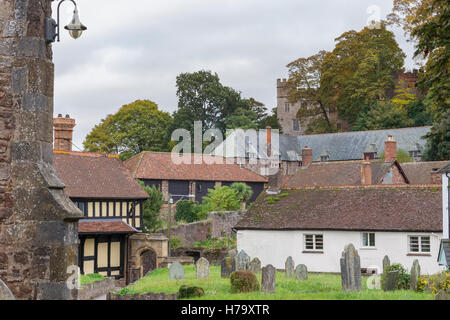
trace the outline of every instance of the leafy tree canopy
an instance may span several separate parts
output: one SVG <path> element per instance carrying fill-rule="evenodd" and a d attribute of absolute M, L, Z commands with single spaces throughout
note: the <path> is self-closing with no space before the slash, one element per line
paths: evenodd
<path fill-rule="evenodd" d="M 116 153 L 120 154 L 121 159 L 125 160 L 143 151 L 168 151 L 168 145 L 164 142 L 165 131 L 167 127 L 173 121 L 169 113 L 158 110 L 158 106 L 154 102 L 147 100 L 137 100 L 135 102 L 122 106 L 117 113 L 107 116 L 107 118 L 102 120 L 100 124 L 96 125 L 88 135 L 83 143 L 85 150 L 93 152 Z"/>
<path fill-rule="evenodd" d="M 154 232 L 160 229 L 163 223 L 160 217 L 160 212 L 164 202 L 162 192 L 158 188 L 154 186 L 150 187 L 145 185 L 143 181 L 137 180 L 141 187 L 146 191 L 150 198 L 143 203 L 143 211 L 142 213 L 143 217 L 144 231 L 149 233 Z"/>

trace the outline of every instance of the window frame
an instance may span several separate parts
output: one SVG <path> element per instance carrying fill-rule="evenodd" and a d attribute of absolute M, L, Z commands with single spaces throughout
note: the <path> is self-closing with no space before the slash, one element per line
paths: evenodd
<path fill-rule="evenodd" d="M 361 232 L 361 248 L 364 249 L 376 249 L 376 242 L 377 244 L 376 237 L 376 233 L 374 232 Z M 365 233 L 367 236 L 367 245 L 365 245 L 364 241 L 364 237 Z M 371 245 L 371 242 L 370 235 L 373 235 L 373 245 Z"/>
<path fill-rule="evenodd" d="M 310 252 L 314 252 L 323 253 L 324 251 L 324 235 L 320 233 L 304 233 L 303 236 L 303 252 L 307 252 L 306 253 Z M 307 247 L 307 238 L 308 236 L 312 236 L 313 238 L 313 249 Z M 321 249 L 318 249 L 317 246 L 317 237 L 320 236 L 321 238 Z"/>
<path fill-rule="evenodd" d="M 408 254 L 413 255 L 422 255 L 424 254 L 431 255 L 432 250 L 431 245 L 431 236 L 429 235 L 408 235 L 407 240 L 407 242 Z M 412 251 L 411 242 L 412 237 L 413 238 L 418 238 L 418 251 Z M 424 238 L 428 238 L 428 251 L 424 251 L 423 248 L 423 243 L 422 239 Z"/>

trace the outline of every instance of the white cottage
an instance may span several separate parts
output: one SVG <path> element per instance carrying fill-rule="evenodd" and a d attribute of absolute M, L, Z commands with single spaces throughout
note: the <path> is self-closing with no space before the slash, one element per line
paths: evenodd
<path fill-rule="evenodd" d="M 443 238 L 440 249 L 438 258 L 439 264 L 446 266 L 450 269 L 450 227 L 449 198 L 449 190 L 450 164 L 438 171 L 442 174 L 442 193 L 443 225 Z"/>
<path fill-rule="evenodd" d="M 252 257 L 258 257 L 264 265 L 271 264 L 283 270 L 286 257 L 292 256 L 296 264 L 305 264 L 311 272 L 340 272 L 340 256 L 346 244 L 353 243 L 359 252 L 362 268 L 371 268 L 378 267 L 381 271 L 383 256 L 388 255 L 392 263 L 400 263 L 410 270 L 415 259 L 419 260 L 423 274 L 432 274 L 442 270 L 437 261 L 442 235 L 442 194 L 440 188 L 433 186 L 389 186 L 371 186 L 323 187 L 282 190 L 279 195 L 262 194 L 241 221 L 236 225 L 238 250 L 244 250 Z"/>

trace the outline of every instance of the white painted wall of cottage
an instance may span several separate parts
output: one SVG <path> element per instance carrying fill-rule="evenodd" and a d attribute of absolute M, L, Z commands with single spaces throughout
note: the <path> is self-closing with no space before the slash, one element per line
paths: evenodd
<path fill-rule="evenodd" d="M 410 270 L 415 259 L 419 260 L 422 274 L 432 274 L 444 270 L 437 264 L 437 257 L 442 233 L 435 234 L 427 233 L 381 232 L 376 232 L 376 249 L 370 249 L 362 248 L 361 232 L 353 231 L 271 231 L 239 230 L 237 234 L 237 244 L 238 250 L 244 250 L 251 258 L 258 257 L 264 265 L 271 264 L 278 269 L 284 269 L 284 265 L 288 256 L 292 256 L 296 265 L 305 264 L 310 272 L 340 272 L 340 258 L 345 245 L 352 243 L 358 251 L 361 259 L 361 267 L 365 268 L 377 265 L 382 271 L 382 260 L 385 255 L 389 256 L 391 263 L 400 263 Z M 408 256 L 408 235 L 429 235 L 431 242 L 431 256 Z M 323 234 L 324 242 L 324 254 L 304 253 L 304 234 Z"/>
<path fill-rule="evenodd" d="M 449 180 L 445 173 L 444 175 L 443 173 L 442 179 L 443 185 L 442 183 L 443 201 L 443 231 L 443 235 L 444 239 L 448 239 L 450 238 L 449 223 L 449 218 L 450 220 L 449 213 L 449 200 L 448 202 L 449 193 L 448 188 L 449 184 Z"/>

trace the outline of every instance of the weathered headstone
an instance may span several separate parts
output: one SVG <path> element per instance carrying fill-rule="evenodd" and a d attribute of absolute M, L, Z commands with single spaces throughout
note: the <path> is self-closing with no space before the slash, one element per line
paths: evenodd
<path fill-rule="evenodd" d="M 384 285 L 384 291 L 393 291 L 397 289 L 397 287 L 399 276 L 399 271 L 397 270 L 393 270 L 395 271 L 390 271 L 386 276 L 385 282 Z"/>
<path fill-rule="evenodd" d="M 249 264 L 249 270 L 256 274 L 261 272 L 261 262 L 258 258 L 254 258 Z"/>
<path fill-rule="evenodd" d="M 340 260 L 341 273 L 342 287 L 343 291 L 361 291 L 361 275 L 360 258 L 358 253 L 353 244 L 348 244 L 345 248 L 342 254 L 342 258 Z"/>
<path fill-rule="evenodd" d="M 307 280 L 308 278 L 308 273 L 306 265 L 302 264 L 301 264 L 297 266 L 295 270 L 296 278 L 298 280 Z"/>
<path fill-rule="evenodd" d="M 185 279 L 185 275 L 183 266 L 178 262 L 177 261 L 173 263 L 172 263 L 169 269 L 169 279 L 172 280 L 181 280 Z"/>
<path fill-rule="evenodd" d="M 295 276 L 295 264 L 292 257 L 290 255 L 285 262 L 285 267 L 286 277 L 291 278 Z"/>
<path fill-rule="evenodd" d="M 387 267 L 390 266 L 390 260 L 388 256 L 386 255 L 385 255 L 382 262 L 383 266 L 383 273 L 385 273 Z"/>
<path fill-rule="evenodd" d="M 262 268 L 262 292 L 269 293 L 274 293 L 275 291 L 276 280 L 275 279 L 276 269 L 270 264 Z"/>
<path fill-rule="evenodd" d="M 235 259 L 231 257 L 226 257 L 222 260 L 221 265 L 221 277 L 224 278 L 229 278 L 231 274 L 232 273 L 236 270 L 235 265 Z"/>
<path fill-rule="evenodd" d="M 236 257 L 238 253 L 236 249 L 233 249 L 228 252 L 228 256 L 234 259 L 236 258 L 234 257 Z"/>
<path fill-rule="evenodd" d="M 438 292 L 435 296 L 435 300 L 450 300 L 450 291 L 448 291 L 442 290 Z"/>
<path fill-rule="evenodd" d="M 418 284 L 418 280 L 420 275 L 420 268 L 419 261 L 416 259 L 415 259 L 412 266 L 410 274 L 410 289 L 416 291 L 417 291 Z"/>
<path fill-rule="evenodd" d="M 235 266 L 236 270 L 247 270 L 250 262 L 250 258 L 246 253 L 244 250 L 241 250 L 235 258 Z"/>
<path fill-rule="evenodd" d="M 197 261 L 196 266 L 196 275 L 197 279 L 200 279 L 209 278 L 209 261 L 203 257 L 202 257 Z"/>
<path fill-rule="evenodd" d="M 15 300 L 15 298 L 10 290 L 2 280 L 0 280 L 0 300 Z"/>

